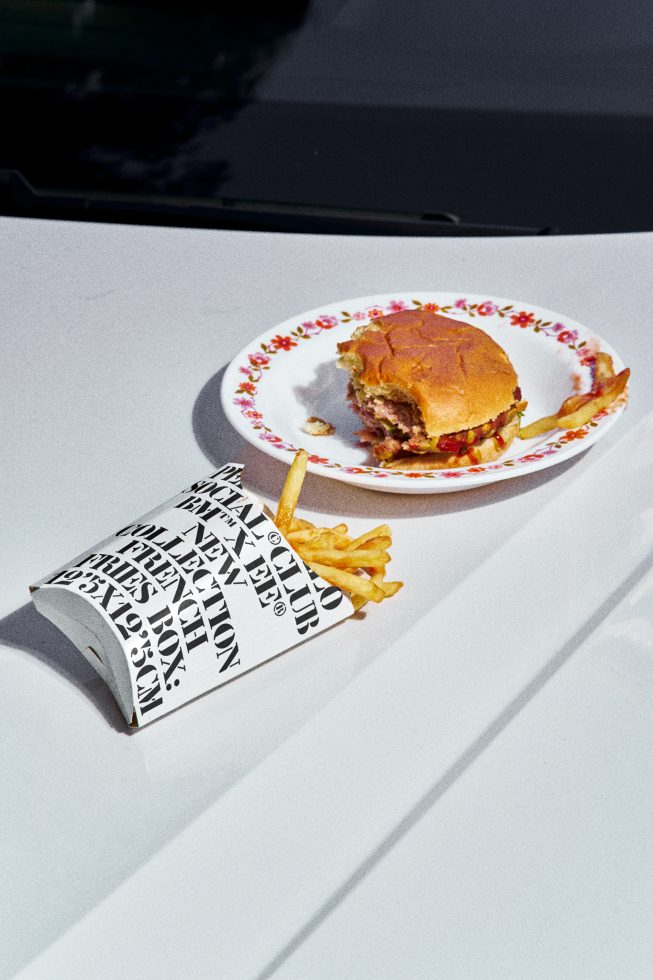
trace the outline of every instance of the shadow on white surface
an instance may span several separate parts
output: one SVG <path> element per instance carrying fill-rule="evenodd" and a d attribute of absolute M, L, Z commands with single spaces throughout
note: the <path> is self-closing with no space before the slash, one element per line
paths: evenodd
<path fill-rule="evenodd" d="M 0 946 L 0 978 L 10 978 L 136 872 L 166 844 L 305 725 L 381 652 L 361 646 L 358 621 L 341 624 L 339 643 L 335 645 L 330 631 L 210 693 L 142 730 L 131 734 L 108 688 L 67 638 L 27 604 L 0 621 L 4 683 L 16 694 L 7 703 L 5 723 L 11 739 L 2 749 L 13 766 L 4 783 L 1 803 L 5 832 L 12 845 L 0 854 L 0 917 L 4 939 Z M 34 905 L 35 882 L 39 891 L 39 908 Z"/>
<path fill-rule="evenodd" d="M 220 396 L 221 383 L 228 365 L 227 364 L 207 381 L 199 393 L 193 406 L 192 415 L 192 427 L 195 438 L 200 448 L 209 461 L 216 466 L 227 461 L 242 461 L 245 448 L 247 444 L 229 423 L 222 408 Z"/>
<path fill-rule="evenodd" d="M 549 468 L 515 478 L 492 483 L 486 486 L 456 492 L 425 494 L 390 494 L 358 487 L 333 479 L 307 474 L 299 506 L 305 511 L 349 517 L 396 519 L 455 513 L 494 504 L 500 501 L 520 496 L 559 479 L 588 454 L 584 452 L 571 459 Z M 227 461 L 236 461 L 245 463 L 243 481 L 252 491 L 271 500 L 277 499 L 287 472 L 286 465 L 262 451 L 258 451 L 235 431 L 225 416 L 220 399 L 220 390 L 226 366 L 210 378 L 202 388 L 193 407 L 192 420 L 193 431 L 198 445 L 212 465 L 217 466 Z M 351 424 L 347 432 L 352 434 L 361 425 L 351 412 Z M 325 383 L 323 377 L 316 382 L 320 390 Z M 306 395 L 313 411 L 312 395 Z M 333 418 L 334 410 L 327 416 Z"/>
<path fill-rule="evenodd" d="M 315 416 L 320 417 L 334 425 L 336 433 L 332 436 L 308 438 L 305 447 L 319 456 L 326 445 L 330 446 L 327 454 L 351 465 L 360 465 L 367 462 L 367 451 L 358 443 L 357 432 L 362 428 L 362 421 L 352 410 L 347 399 L 348 374 L 336 365 L 335 359 L 318 364 L 312 379 L 305 385 L 296 385 L 293 390 L 297 403 L 302 406 L 304 418 Z M 338 449 L 333 450 L 334 440 Z"/>
<path fill-rule="evenodd" d="M 344 518 L 349 522 L 354 533 L 360 533 L 372 524 L 389 521 L 394 533 L 390 577 L 406 582 L 403 590 L 392 602 L 372 611 L 365 629 L 365 641 L 370 649 L 380 655 L 411 626 L 430 613 L 433 606 L 458 588 L 477 565 L 499 550 L 555 496 L 568 490 L 576 478 L 582 480 L 588 451 L 554 467 L 464 491 L 428 494 L 400 494 L 379 492 L 307 473 L 299 503 L 298 514 L 329 524 Z M 211 377 L 199 393 L 193 409 L 193 430 L 199 446 L 214 466 L 233 458 L 244 464 L 243 484 L 274 507 L 288 470 L 286 465 L 244 441 L 228 422 L 221 405 L 220 390 L 225 368 Z M 424 533 L 415 533 L 415 519 L 437 518 L 437 522 L 424 523 Z M 461 534 L 460 513 L 465 513 L 465 531 Z M 487 508 L 492 508 L 492 520 L 487 522 Z"/>
<path fill-rule="evenodd" d="M 38 613 L 32 604 L 28 603 L 0 620 L 0 644 L 25 652 L 56 673 L 82 692 L 94 705 L 107 723 L 113 730 L 122 734 L 130 734 L 115 700 L 105 683 L 80 654 L 64 634 Z"/>

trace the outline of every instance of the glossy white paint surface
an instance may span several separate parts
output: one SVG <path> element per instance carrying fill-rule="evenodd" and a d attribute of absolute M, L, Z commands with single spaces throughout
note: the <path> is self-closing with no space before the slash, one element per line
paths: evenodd
<path fill-rule="evenodd" d="M 653 398 L 649 386 L 652 235 L 500 240 L 407 240 L 315 238 L 4 220 L 0 221 L 3 356 L 3 444 L 0 590 L 2 823 L 0 976 L 49 977 L 179 976 L 224 977 L 650 977 L 653 960 L 652 713 Z M 529 298 L 596 328 L 634 369 L 629 409 L 601 442 L 571 463 L 509 483 L 438 497 L 389 496 L 309 476 L 302 504 L 308 517 L 345 517 L 355 530 L 388 519 L 395 532 L 392 573 L 407 582 L 401 595 L 131 736 L 103 684 L 58 634 L 27 607 L 26 584 L 227 459 L 244 460 L 246 484 L 271 501 L 283 479 L 284 467 L 244 444 L 226 423 L 218 402 L 221 368 L 268 324 L 340 296 L 386 291 L 389 283 L 408 289 L 448 288 Z"/>

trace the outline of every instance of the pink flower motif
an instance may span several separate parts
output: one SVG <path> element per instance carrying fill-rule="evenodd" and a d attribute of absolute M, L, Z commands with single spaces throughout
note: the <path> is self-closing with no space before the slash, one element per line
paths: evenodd
<path fill-rule="evenodd" d="M 468 467 L 468 472 L 476 473 L 485 472 L 485 467 L 481 466 L 477 466 L 473 467 Z"/>
<path fill-rule="evenodd" d="M 316 321 L 316 325 L 324 329 L 330 329 L 338 324 L 337 318 L 333 316 L 321 315 Z"/>
<path fill-rule="evenodd" d="M 552 325 L 552 328 L 551 328 L 553 332 L 558 333 L 562 330 L 565 330 L 566 328 L 564 324 L 560 322 L 557 322 Z"/>
<path fill-rule="evenodd" d="M 373 307 L 367 310 L 367 318 L 373 318 L 383 316 L 385 312 L 381 308 L 377 307 Z"/>
<path fill-rule="evenodd" d="M 467 298 L 460 298 L 455 301 L 454 306 L 455 308 L 464 310 L 467 306 Z"/>
<path fill-rule="evenodd" d="M 534 314 L 531 312 L 522 311 L 511 315 L 511 321 L 512 325 L 522 327 L 520 328 L 525 328 L 534 323 Z"/>
<path fill-rule="evenodd" d="M 477 313 L 482 316 L 489 316 L 494 314 L 497 312 L 498 306 L 490 301 L 485 301 L 478 305 Z"/>
<path fill-rule="evenodd" d="M 544 455 L 543 453 L 534 453 L 521 456 L 519 462 L 527 462 L 536 461 L 542 459 Z"/>
<path fill-rule="evenodd" d="M 245 374 L 243 375 L 249 376 L 251 372 L 251 367 L 241 366 L 239 369 L 240 373 Z"/>
<path fill-rule="evenodd" d="M 438 312 L 440 310 L 440 306 L 437 303 L 430 302 L 423 304 L 422 309 L 426 311 L 434 312 Z"/>
<path fill-rule="evenodd" d="M 254 410 L 248 410 L 244 412 L 246 417 L 253 419 L 259 419 L 263 417 L 262 413 L 258 411 Z"/>
<path fill-rule="evenodd" d="M 239 393 L 244 393 L 252 395 L 256 394 L 256 387 L 254 383 L 250 381 L 243 381 L 237 389 Z"/>
<path fill-rule="evenodd" d="M 248 357 L 250 364 L 260 366 L 269 364 L 270 357 L 263 353 L 255 353 L 253 354 L 249 354 Z"/>
<path fill-rule="evenodd" d="M 312 463 L 319 464 L 328 464 L 330 459 L 316 455 L 308 455 L 308 461 Z"/>
<path fill-rule="evenodd" d="M 424 477 L 425 474 L 421 472 L 415 472 L 411 471 L 409 472 L 405 472 L 405 476 L 409 478 L 420 478 Z"/>
<path fill-rule="evenodd" d="M 359 321 L 365 320 L 368 318 L 366 313 L 362 311 L 358 311 L 352 314 L 352 319 Z"/>
<path fill-rule="evenodd" d="M 357 467 L 343 467 L 343 472 L 354 474 L 358 474 L 366 472 L 363 468 Z"/>
<path fill-rule="evenodd" d="M 277 444 L 282 442 L 282 439 L 278 436 L 272 433 L 264 433 L 260 435 L 261 439 L 269 442 Z"/>
<path fill-rule="evenodd" d="M 442 476 L 446 478 L 457 478 L 463 475 L 460 470 L 452 470 L 450 471 L 443 471 Z"/>
<path fill-rule="evenodd" d="M 240 406 L 245 409 L 254 408 L 254 403 L 251 398 L 241 397 L 233 399 L 233 403 Z"/>
<path fill-rule="evenodd" d="M 271 342 L 275 350 L 278 351 L 282 349 L 287 351 L 293 347 L 297 346 L 296 342 L 289 336 L 284 336 L 278 335 L 271 339 Z"/>
<path fill-rule="evenodd" d="M 314 330 L 317 324 L 313 321 L 304 321 L 306 322 L 302 322 L 301 326 L 308 332 L 310 332 Z"/>
<path fill-rule="evenodd" d="M 564 330 L 559 332 L 557 336 L 557 340 L 561 343 L 566 343 L 564 344 L 573 343 L 577 339 L 577 335 L 575 331 L 568 330 Z"/>
<path fill-rule="evenodd" d="M 398 312 L 403 310 L 407 308 L 407 304 L 400 300 L 391 300 L 388 304 L 388 309 L 392 312 Z"/>

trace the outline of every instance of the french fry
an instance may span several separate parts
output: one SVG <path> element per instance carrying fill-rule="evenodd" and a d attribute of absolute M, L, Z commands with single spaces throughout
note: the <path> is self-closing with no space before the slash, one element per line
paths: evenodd
<path fill-rule="evenodd" d="M 600 352 L 597 354 L 594 385 L 592 391 L 568 397 L 562 404 L 557 414 L 539 419 L 520 429 L 519 438 L 526 440 L 545 433 L 555 428 L 576 429 L 588 423 L 594 416 L 607 407 L 625 390 L 630 374 L 630 369 L 626 368 L 615 375 L 611 356 Z"/>
<path fill-rule="evenodd" d="M 368 600 L 364 597 L 360 595 L 352 595 L 350 598 L 355 611 L 359 611 L 361 608 L 367 604 Z"/>
<path fill-rule="evenodd" d="M 290 531 L 307 530 L 315 530 L 315 525 L 308 521 L 293 517 L 290 523 Z M 276 518 L 275 521 L 276 524 Z"/>
<path fill-rule="evenodd" d="M 350 540 L 346 535 L 336 534 L 333 530 L 326 528 L 316 528 L 311 530 L 305 529 L 298 531 L 291 531 L 286 535 L 287 539 L 297 551 L 300 547 L 331 548 L 346 550 L 350 547 Z"/>
<path fill-rule="evenodd" d="M 317 547 L 323 550 L 330 550 L 336 548 L 336 535 L 331 531 L 329 531 L 320 535 L 315 539 Z"/>
<path fill-rule="evenodd" d="M 334 547 L 337 537 L 330 528 L 314 528 L 288 532 L 287 537 L 290 543 L 297 546 L 305 544 L 314 544 L 321 547 Z"/>
<path fill-rule="evenodd" d="M 352 541 L 350 547 L 353 549 L 357 548 L 364 544 L 374 537 L 391 537 L 391 532 L 390 527 L 386 524 L 382 524 L 359 536 Z"/>
<path fill-rule="evenodd" d="M 295 512 L 307 467 L 307 452 L 299 450 L 287 474 L 277 509 L 275 523 L 295 551 L 317 575 L 347 593 L 355 610 L 362 608 L 368 601 L 378 602 L 397 593 L 404 583 L 385 581 L 385 568 L 390 559 L 387 549 L 391 546 L 392 536 L 388 524 L 382 524 L 354 538 L 349 537 L 349 528 L 343 521 L 332 528 L 318 527 L 312 522 L 295 517 Z"/>
<path fill-rule="evenodd" d="M 372 566 L 376 568 L 385 565 L 391 560 L 387 552 L 376 549 L 360 549 L 356 551 L 333 549 L 307 548 L 300 545 L 298 549 L 300 555 L 307 562 L 313 561 L 331 566 L 335 568 L 354 568 L 358 569 Z"/>
<path fill-rule="evenodd" d="M 621 372 L 602 383 L 602 391 L 576 411 L 558 418 L 557 425 L 561 428 L 576 429 L 590 421 L 596 414 L 611 404 L 625 388 L 631 371 L 627 368 Z"/>
<path fill-rule="evenodd" d="M 386 597 L 396 594 L 402 587 L 403 583 L 398 581 L 392 582 L 385 582 L 385 569 L 381 569 L 371 574 L 371 581 L 382 589 Z"/>
<path fill-rule="evenodd" d="M 390 547 L 392 543 L 392 538 L 388 535 L 369 538 L 364 544 L 354 548 L 354 542 L 352 542 L 348 545 L 348 549 L 356 553 L 363 549 L 376 548 L 384 550 Z"/>
<path fill-rule="evenodd" d="M 592 391 L 584 394 L 573 395 L 566 399 L 565 400 L 556 414 L 556 419 L 576 411 L 589 402 L 593 396 Z"/>
<path fill-rule="evenodd" d="M 598 352 L 596 358 L 594 373 L 595 382 L 607 379 L 615 375 L 613 360 L 609 354 L 602 352 Z"/>
<path fill-rule="evenodd" d="M 315 573 L 326 581 L 344 590 L 363 597 L 377 603 L 382 601 L 385 596 L 383 590 L 369 579 L 358 576 L 348 571 L 311 561 L 306 561 Z"/>
<path fill-rule="evenodd" d="M 386 582 L 384 581 L 378 582 L 373 582 L 376 584 L 383 590 L 385 598 L 395 595 L 402 587 L 403 583 L 398 581 L 392 582 Z M 362 608 L 368 601 L 364 596 L 354 595 L 351 598 L 352 603 L 356 611 Z M 371 581 L 375 579 L 373 575 Z"/>
<path fill-rule="evenodd" d="M 291 530 L 287 532 L 286 536 L 291 543 L 298 543 L 309 542 L 314 539 L 319 537 L 323 529 L 313 528 L 312 529 L 304 528 L 303 529 Z"/>
<path fill-rule="evenodd" d="M 558 421 L 557 416 L 550 416 L 539 419 L 520 429 L 518 434 L 521 439 L 526 440 L 543 434 L 557 427 Z"/>
<path fill-rule="evenodd" d="M 279 500 L 275 522 L 280 531 L 285 534 L 290 528 L 307 468 L 308 453 L 304 450 L 298 450 L 288 472 Z"/>
<path fill-rule="evenodd" d="M 334 535 L 334 546 L 339 549 L 348 549 L 351 543 L 351 539 L 346 535 L 336 534 L 338 535 Z"/>
<path fill-rule="evenodd" d="M 623 392 L 629 380 L 630 374 L 630 368 L 625 368 L 619 373 L 601 381 L 598 386 L 598 390 L 601 394 L 610 392 L 617 396 Z"/>
<path fill-rule="evenodd" d="M 380 587 L 382 588 L 386 597 L 390 597 L 394 595 L 402 588 L 404 583 L 400 581 L 383 582 Z"/>

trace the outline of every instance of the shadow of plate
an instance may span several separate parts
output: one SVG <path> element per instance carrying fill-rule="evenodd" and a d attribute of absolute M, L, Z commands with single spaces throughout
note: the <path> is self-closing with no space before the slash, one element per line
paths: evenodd
<path fill-rule="evenodd" d="M 572 458 L 545 469 L 492 483 L 485 486 L 452 492 L 427 494 L 394 494 L 358 487 L 333 478 L 308 473 L 302 490 L 301 509 L 307 512 L 328 513 L 347 518 L 376 516 L 391 519 L 411 518 L 453 513 L 490 505 L 534 490 L 563 476 L 584 457 L 586 450 Z M 227 418 L 221 403 L 220 391 L 226 365 L 208 380 L 199 393 L 193 407 L 192 418 L 193 433 L 200 448 L 214 468 L 228 461 L 244 463 L 244 484 L 253 492 L 271 500 L 277 499 L 287 473 L 287 465 L 255 447 L 238 434 Z M 345 413 L 339 399 L 344 398 L 341 384 L 335 384 L 341 373 L 333 364 L 317 374 L 313 382 L 295 390 L 309 414 L 314 414 L 315 405 L 324 405 L 321 417 L 334 422 L 345 437 L 348 433 L 353 440 L 358 423 L 353 413 Z"/>

